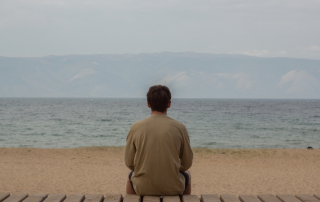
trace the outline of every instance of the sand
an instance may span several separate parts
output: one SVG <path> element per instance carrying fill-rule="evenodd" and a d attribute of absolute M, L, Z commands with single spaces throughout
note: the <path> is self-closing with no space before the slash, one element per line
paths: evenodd
<path fill-rule="evenodd" d="M 0 192 L 21 193 L 63 193 L 67 194 L 74 193 L 94 194 L 98 193 L 125 194 L 125 187 L 128 171 L 124 164 L 123 158 L 124 154 L 124 148 L 93 147 L 89 148 L 63 149 L 6 148 L 0 148 Z M 195 156 L 193 165 L 190 170 L 192 175 L 192 194 L 198 195 L 207 193 L 253 194 L 265 193 L 278 194 L 295 194 L 304 193 L 309 194 L 320 193 L 320 149 L 309 150 L 305 149 L 286 150 L 282 149 L 234 150 L 193 149 Z"/>

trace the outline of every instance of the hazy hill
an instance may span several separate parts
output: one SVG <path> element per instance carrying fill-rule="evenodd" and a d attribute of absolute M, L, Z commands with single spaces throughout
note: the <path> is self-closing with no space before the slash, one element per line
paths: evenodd
<path fill-rule="evenodd" d="M 164 84 L 169 86 L 173 92 L 174 97 L 219 98 L 320 98 L 320 60 L 297 59 L 287 58 L 262 58 L 239 55 L 225 55 L 190 53 L 175 53 L 166 52 L 162 53 L 149 54 L 95 55 L 80 55 L 52 56 L 33 58 L 20 58 L 0 57 L 0 97 L 144 97 L 149 86 L 156 84 Z"/>

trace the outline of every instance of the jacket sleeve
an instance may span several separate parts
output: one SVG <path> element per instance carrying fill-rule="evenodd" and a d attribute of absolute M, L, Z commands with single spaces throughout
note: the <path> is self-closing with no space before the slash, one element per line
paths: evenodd
<path fill-rule="evenodd" d="M 133 132 L 131 128 L 127 136 L 125 151 L 125 164 L 130 170 L 134 171 L 134 159 L 136 151 L 136 150 L 133 139 Z"/>
<path fill-rule="evenodd" d="M 188 133 L 186 129 L 185 130 L 183 133 L 183 140 L 180 152 L 180 163 L 181 165 L 179 170 L 183 172 L 188 170 L 192 165 L 193 157 L 193 153 L 191 147 Z"/>

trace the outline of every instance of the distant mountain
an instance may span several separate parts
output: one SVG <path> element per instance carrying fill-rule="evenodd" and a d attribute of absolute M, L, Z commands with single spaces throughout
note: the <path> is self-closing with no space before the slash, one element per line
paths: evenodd
<path fill-rule="evenodd" d="M 164 53 L 144 54 L 94 55 L 80 55 L 52 56 L 33 58 L 20 58 L 0 57 L 0 97 L 144 97 L 150 85 L 163 84 L 169 86 L 172 91 L 174 97 L 203 98 L 320 98 L 320 60 L 284 58 L 263 58 L 239 55 L 204 54 L 196 53 L 180 53 L 162 52 Z"/>

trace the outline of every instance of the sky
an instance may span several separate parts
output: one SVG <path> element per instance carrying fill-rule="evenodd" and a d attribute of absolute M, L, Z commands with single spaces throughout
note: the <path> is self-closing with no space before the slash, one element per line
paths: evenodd
<path fill-rule="evenodd" d="M 258 0 L 160 0 L 38 0 L 0 0 L 0 56 L 17 57 L 35 57 L 51 55 L 90 54 L 128 54 L 149 53 L 169 51 L 174 52 L 191 52 L 221 54 L 242 54 L 263 57 L 284 57 L 314 59 L 320 60 L 320 0 L 270 0 L 266 1 Z"/>

